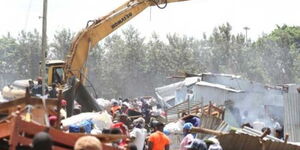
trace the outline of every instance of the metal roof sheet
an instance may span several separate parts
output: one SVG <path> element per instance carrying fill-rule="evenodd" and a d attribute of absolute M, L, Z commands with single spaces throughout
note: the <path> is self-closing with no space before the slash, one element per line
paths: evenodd
<path fill-rule="evenodd" d="M 255 136 L 247 134 L 239 133 L 240 134 L 232 133 L 228 133 L 230 134 L 226 134 L 218 136 L 217 135 L 217 139 L 220 141 L 221 147 L 222 145 L 223 150 L 300 150 L 300 146 L 295 145 L 288 143 L 272 141 L 273 140 L 267 140 L 261 141 L 259 136 Z"/>
<path fill-rule="evenodd" d="M 224 85 L 211 83 L 203 81 L 200 81 L 195 84 L 199 86 L 204 86 L 208 87 L 217 88 L 223 90 L 230 91 L 228 92 L 233 92 L 237 93 L 242 92 L 242 90 L 238 90 L 233 88 L 227 87 Z"/>

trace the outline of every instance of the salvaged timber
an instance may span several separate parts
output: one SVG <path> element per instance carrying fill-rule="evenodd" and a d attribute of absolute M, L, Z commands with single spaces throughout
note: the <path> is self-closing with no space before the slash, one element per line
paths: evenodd
<path fill-rule="evenodd" d="M 224 107 L 223 105 L 217 106 L 211 102 L 207 105 L 203 105 L 203 101 L 202 103 L 201 100 L 197 100 L 193 101 L 186 100 L 186 101 L 180 103 L 167 109 L 166 111 L 167 115 L 167 122 L 171 122 L 182 118 L 185 114 L 187 114 L 199 116 L 204 115 L 213 116 L 222 120 L 224 119 Z M 177 117 L 174 117 L 174 115 L 177 115 Z"/>
<path fill-rule="evenodd" d="M 41 98 L 36 97 L 32 97 L 27 93 L 25 97 L 10 101 L 9 102 L 0 104 L 0 112 L 3 114 L 7 114 L 5 118 L 0 119 L 0 150 L 14 150 L 21 147 L 23 149 L 30 149 L 31 144 L 33 138 L 35 134 L 43 131 L 48 133 L 51 135 L 53 142 L 53 150 L 72 150 L 78 138 L 85 136 L 90 134 L 78 133 L 66 133 L 60 130 L 59 129 L 59 124 L 56 125 L 55 128 L 47 126 L 45 123 L 45 119 L 48 119 L 45 114 L 46 113 L 50 115 L 56 115 L 59 119 L 59 110 L 61 107 L 61 103 L 62 95 L 60 90 L 59 94 L 58 99 L 45 99 L 46 104 L 44 105 Z M 116 150 L 118 149 L 106 144 L 122 139 L 127 137 L 123 135 L 99 134 L 97 135 L 90 135 L 97 137 L 103 144 L 103 149 L 108 150 Z M 60 122 L 60 119 L 57 120 Z"/>
<path fill-rule="evenodd" d="M 27 122 L 22 120 L 21 115 L 20 117 L 19 112 L 17 112 L 17 116 L 12 118 L 12 120 L 8 123 L 1 123 L 0 126 L 0 149 L 4 149 L 3 148 L 5 144 L 9 149 L 10 150 L 14 150 L 19 146 L 26 147 L 30 147 L 33 138 L 36 133 L 44 131 L 50 134 L 52 138 L 54 144 L 53 146 L 53 150 L 69 150 L 73 149 L 75 143 L 79 137 L 85 136 L 88 134 L 77 134 L 65 133 L 61 131 L 54 128 L 35 124 L 31 122 Z M 97 137 L 103 144 L 103 148 L 106 150 L 117 150 L 117 149 L 107 145 L 104 143 L 109 143 L 125 137 L 126 136 L 118 135 L 108 135 L 110 134 L 105 135 L 101 134 L 103 135 L 98 135 L 94 136 Z"/>
<path fill-rule="evenodd" d="M 266 131 L 259 136 L 249 135 L 251 134 L 239 133 L 235 133 L 234 130 L 233 130 L 228 133 L 215 130 L 198 127 L 193 127 L 191 130 L 192 133 L 201 133 L 215 135 L 216 137 L 219 141 L 223 149 L 224 150 L 300 150 L 300 146 L 291 144 L 284 141 L 280 141 L 279 139 L 276 141 L 266 137 L 268 133 L 268 131 Z"/>
<path fill-rule="evenodd" d="M 275 141 L 269 140 L 262 140 L 261 137 L 257 136 L 247 135 L 249 134 L 244 134 L 228 133 L 230 134 L 225 134 L 217 136 L 217 138 L 222 146 L 223 150 L 300 150 L 300 146 L 291 144 L 289 143 Z"/>
<path fill-rule="evenodd" d="M 19 105 L 42 105 L 42 102 L 40 98 L 36 97 L 25 97 L 21 98 L 4 103 L 1 103 L 0 106 L 0 112 L 11 110 L 16 110 L 16 106 Z M 46 104 L 48 108 L 52 108 L 52 107 L 57 105 L 57 99 L 47 99 L 46 102 Z"/>
<path fill-rule="evenodd" d="M 5 103 L 1 103 L 0 106 L 0 112 L 2 115 L 6 115 L 6 117 L 1 119 L 0 117 L 0 123 L 4 121 L 8 121 L 14 116 L 16 111 L 19 111 L 20 115 L 22 118 L 26 118 L 26 114 L 31 116 L 28 118 L 27 116 L 27 119 L 31 119 L 29 120 L 38 124 L 45 125 L 46 125 L 45 116 L 45 114 L 53 115 L 57 115 L 56 111 L 55 111 L 58 106 L 59 106 L 58 99 L 46 99 L 45 102 L 45 107 L 42 100 L 42 99 L 38 97 L 33 97 L 29 95 L 29 91 L 27 89 L 25 96 L 26 97 L 16 99 Z"/>
<path fill-rule="evenodd" d="M 226 134 L 226 133 L 210 129 L 208 129 L 200 127 L 193 127 L 191 130 L 192 133 L 201 133 L 208 134 L 217 135 L 221 135 Z"/>

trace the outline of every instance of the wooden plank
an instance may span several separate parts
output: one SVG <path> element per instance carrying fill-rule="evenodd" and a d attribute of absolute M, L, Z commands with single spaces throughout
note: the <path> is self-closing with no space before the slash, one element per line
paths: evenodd
<path fill-rule="evenodd" d="M 74 146 L 78 138 L 83 136 L 87 136 L 89 134 L 83 134 L 65 133 L 59 130 L 53 128 L 49 128 L 44 126 L 35 124 L 31 122 L 22 121 L 20 116 L 15 116 L 17 117 L 13 117 L 11 123 L 1 123 L 0 125 L 1 133 L 0 135 L 4 136 L 9 137 L 9 148 L 10 150 L 14 150 L 17 145 L 20 144 L 29 146 L 32 142 L 32 139 L 27 137 L 21 136 L 22 135 L 32 135 L 32 136 L 39 132 L 44 131 L 48 128 L 48 132 L 52 137 L 54 145 L 54 150 L 71 150 Z M 95 138 L 96 137 L 103 141 L 109 141 L 127 137 L 122 135 L 101 134 L 99 135 L 95 135 Z M 108 145 L 103 144 L 103 148 L 106 150 L 118 150 L 118 149 Z"/>
<path fill-rule="evenodd" d="M 0 111 L 7 110 L 13 107 L 16 107 L 18 105 L 25 104 L 26 98 L 22 98 L 14 100 L 8 102 L 2 103 L 0 105 Z"/>
<path fill-rule="evenodd" d="M 210 134 L 218 136 L 226 134 L 226 133 L 219 131 L 205 128 L 199 127 L 192 127 L 192 129 L 190 131 L 193 133 L 199 133 Z"/>
<path fill-rule="evenodd" d="M 26 137 L 20 136 L 18 136 L 16 140 L 18 144 L 21 144 L 26 146 L 30 146 L 32 142 L 32 139 Z"/>
<path fill-rule="evenodd" d="M 14 150 L 16 148 L 17 144 L 18 134 L 19 136 L 18 131 L 18 126 L 19 128 L 18 124 L 21 119 L 20 116 L 16 116 L 15 118 L 14 116 L 12 123 L 10 132 L 9 145 L 9 150 Z"/>
<path fill-rule="evenodd" d="M 33 135 L 39 132 L 44 131 L 46 127 L 34 124 L 34 123 L 27 122 L 22 120 L 20 120 L 18 124 L 19 128 L 19 131 L 21 131 L 31 135 Z"/>
<path fill-rule="evenodd" d="M 8 110 L 12 108 L 16 108 L 17 105 L 29 105 L 27 104 L 34 105 L 42 105 L 42 100 L 40 98 L 36 97 L 32 97 L 28 98 L 24 97 L 25 98 L 21 98 L 10 101 L 5 103 L 1 103 L 0 106 L 0 111 L 3 111 Z M 46 105 L 47 107 L 51 107 L 56 106 L 58 101 L 56 100 L 58 99 L 46 99 Z"/>
<path fill-rule="evenodd" d="M 55 142 L 60 143 L 64 145 L 73 147 L 78 138 L 78 137 L 75 136 L 71 134 L 62 132 L 62 131 L 54 129 L 55 128 L 50 128 L 49 133 L 52 137 L 52 138 Z"/>
<path fill-rule="evenodd" d="M 12 123 L 1 123 L 0 126 L 0 139 L 6 137 L 8 137 L 10 135 L 11 131 L 10 131 Z"/>
<path fill-rule="evenodd" d="M 53 141 L 57 143 L 60 143 L 67 146 L 73 146 L 76 141 L 78 138 L 78 137 L 71 134 L 65 133 L 59 130 L 53 129 L 55 128 L 50 127 L 48 132 L 52 137 Z M 34 135 L 39 132 L 45 131 L 48 128 L 44 126 L 43 126 L 28 122 L 20 120 L 18 125 L 20 126 L 19 132 L 20 131 L 21 131 L 31 135 Z M 63 139 L 65 140 L 60 140 Z"/>
<path fill-rule="evenodd" d="M 72 148 L 68 149 L 70 148 L 65 148 L 57 146 L 53 145 L 55 146 L 52 146 L 52 149 L 55 150 L 72 150 Z"/>
<path fill-rule="evenodd" d="M 37 97 L 31 97 L 33 98 L 28 98 L 30 99 L 26 100 L 26 104 L 35 105 L 42 105 L 42 99 L 41 99 Z M 46 99 L 46 106 L 49 107 L 57 106 L 57 104 L 58 100 L 56 99 Z"/>

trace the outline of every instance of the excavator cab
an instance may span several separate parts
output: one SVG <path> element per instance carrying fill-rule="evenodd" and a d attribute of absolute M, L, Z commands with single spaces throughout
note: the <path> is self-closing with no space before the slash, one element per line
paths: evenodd
<path fill-rule="evenodd" d="M 65 73 L 64 71 L 65 67 L 65 62 L 61 60 L 50 60 L 46 62 L 46 76 L 47 74 L 46 80 L 46 82 L 50 87 L 52 84 L 56 84 L 63 85 L 63 96 L 66 101 L 67 99 L 67 111 L 68 117 L 72 116 L 73 110 L 74 104 L 73 106 L 74 101 L 76 101 L 82 106 L 82 110 L 83 112 L 88 111 L 88 112 L 95 111 L 100 111 L 101 109 L 96 102 L 94 98 L 90 95 L 88 91 L 83 84 L 83 81 L 79 79 L 75 76 L 71 77 L 67 83 Z"/>
<path fill-rule="evenodd" d="M 50 60 L 46 62 L 46 82 L 50 87 L 53 84 L 58 84 L 63 85 L 65 77 L 64 72 L 64 68 L 65 62 L 61 60 Z"/>

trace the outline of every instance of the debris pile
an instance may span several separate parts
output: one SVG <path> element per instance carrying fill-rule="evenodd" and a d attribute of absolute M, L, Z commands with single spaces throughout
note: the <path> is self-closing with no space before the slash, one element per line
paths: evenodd
<path fill-rule="evenodd" d="M 120 98 L 108 100 L 101 98 L 95 99 L 95 103 L 101 111 L 86 112 L 79 103 L 65 100 L 63 98 L 62 92 L 58 91 L 53 98 L 40 97 L 27 88 L 26 92 L 24 97 L 8 101 L 0 104 L 0 149 L 14 149 L 18 147 L 30 149 L 34 144 L 35 135 L 42 131 L 48 134 L 52 139 L 52 149 L 76 149 L 76 145 L 80 147 L 84 146 L 85 137 L 96 143 L 96 147 L 109 150 L 128 150 L 132 148 L 137 148 L 138 150 L 167 149 L 174 149 L 187 150 L 198 149 L 205 150 L 210 149 L 237 150 L 241 149 L 246 150 L 255 149 L 259 150 L 294 149 L 300 149 L 300 147 L 292 141 L 288 139 L 293 136 L 284 132 L 284 127 L 283 118 L 278 114 L 283 106 L 267 105 L 257 108 L 253 106 L 252 111 L 248 111 L 244 108 L 250 109 L 250 106 L 239 107 L 242 101 L 248 101 L 249 97 L 244 95 L 255 95 L 255 90 L 247 90 L 248 86 L 243 83 L 244 86 L 239 89 L 222 85 L 216 85 L 219 83 L 206 83 L 203 79 L 213 81 L 214 76 L 209 79 L 207 73 L 200 78 L 198 77 L 157 89 L 158 99 L 150 96 L 146 96 L 135 98 Z M 209 99 L 221 97 L 212 95 L 224 94 L 221 99 Z M 257 110 L 257 116 L 254 116 L 253 110 Z M 295 88 L 285 89 L 286 92 Z M 288 96 L 289 100 L 295 97 Z M 234 80 L 240 78 L 230 77 Z M 277 88 L 271 90 L 283 90 Z M 226 75 L 225 79 L 231 76 Z M 67 108 L 71 105 L 72 109 Z M 208 95 L 202 92 L 210 93 Z M 277 94 L 274 98 L 278 98 Z M 285 100 L 284 96 L 281 100 Z M 202 90 L 199 90 L 199 85 Z"/>

